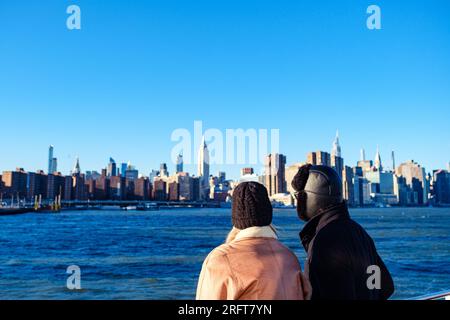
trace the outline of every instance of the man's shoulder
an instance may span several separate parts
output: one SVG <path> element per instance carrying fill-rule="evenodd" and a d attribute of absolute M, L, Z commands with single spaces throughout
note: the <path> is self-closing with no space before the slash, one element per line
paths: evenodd
<path fill-rule="evenodd" d="M 371 247 L 373 244 L 373 240 L 363 227 L 355 221 L 351 219 L 339 219 L 330 223 L 318 231 L 315 238 L 313 248 L 315 251 L 319 250 L 322 252 L 341 252 L 347 249 L 350 250 L 362 246 Z"/>
<path fill-rule="evenodd" d="M 351 219 L 339 219 L 329 223 L 318 231 L 315 238 L 314 242 L 314 246 L 317 246 L 317 244 L 324 248 L 332 248 L 337 246 L 341 246 L 346 243 L 353 238 L 354 238 L 355 234 L 361 236 L 366 236 L 367 234 L 363 228 L 358 223 Z"/>

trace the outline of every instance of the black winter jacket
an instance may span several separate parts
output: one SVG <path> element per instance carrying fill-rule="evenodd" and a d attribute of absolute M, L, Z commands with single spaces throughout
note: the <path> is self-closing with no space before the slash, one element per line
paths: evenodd
<path fill-rule="evenodd" d="M 308 222 L 300 234 L 302 243 L 308 254 L 305 271 L 309 276 L 313 290 L 312 300 L 387 300 L 394 293 L 394 284 L 391 276 L 384 263 L 378 254 L 372 239 L 362 227 L 350 218 L 346 202 L 325 211 Z M 370 288 L 368 281 L 374 273 L 368 269 L 372 266 L 377 266 L 381 272 L 381 289 Z"/>

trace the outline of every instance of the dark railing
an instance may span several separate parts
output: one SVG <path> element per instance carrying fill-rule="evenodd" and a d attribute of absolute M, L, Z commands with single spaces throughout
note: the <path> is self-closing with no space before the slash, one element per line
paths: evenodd
<path fill-rule="evenodd" d="M 409 300 L 421 301 L 438 300 L 450 300 L 450 290 L 447 291 L 439 292 L 438 293 L 430 294 L 418 297 Z"/>

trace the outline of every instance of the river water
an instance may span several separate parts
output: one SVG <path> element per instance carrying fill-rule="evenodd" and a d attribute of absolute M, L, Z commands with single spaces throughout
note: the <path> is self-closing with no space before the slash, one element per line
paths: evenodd
<path fill-rule="evenodd" d="M 230 227 L 230 209 L 169 209 L 155 212 L 112 211 L 76 211 L 57 214 L 30 214 L 0 217 L 0 299 L 194 299 L 197 281 L 203 260 L 212 249 L 222 243 Z M 409 298 L 432 292 L 450 289 L 450 209 L 424 208 L 392 208 L 386 209 L 359 209 L 351 210 L 352 217 L 363 226 L 374 239 L 380 254 L 393 275 L 396 285 L 395 299 Z M 280 240 L 296 253 L 303 265 L 305 254 L 299 243 L 298 234 L 302 226 L 293 210 L 274 210 L 274 222 L 280 232 Z M 81 291 L 71 291 L 66 288 L 67 266 L 76 265 L 81 268 Z"/>

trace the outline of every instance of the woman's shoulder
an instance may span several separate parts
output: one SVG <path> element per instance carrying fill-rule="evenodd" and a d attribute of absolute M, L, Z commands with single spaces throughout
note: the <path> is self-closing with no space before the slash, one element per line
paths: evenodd
<path fill-rule="evenodd" d="M 229 251 L 229 245 L 227 244 L 222 244 L 214 249 L 210 252 L 207 258 L 207 260 L 222 259 L 226 257 L 228 255 Z"/>
<path fill-rule="evenodd" d="M 293 259 L 298 262 L 298 258 L 297 256 L 292 249 L 291 249 L 286 245 L 279 240 L 278 239 L 274 239 L 274 241 L 272 241 L 273 244 L 278 247 L 278 250 L 284 253 L 289 256 Z"/>

